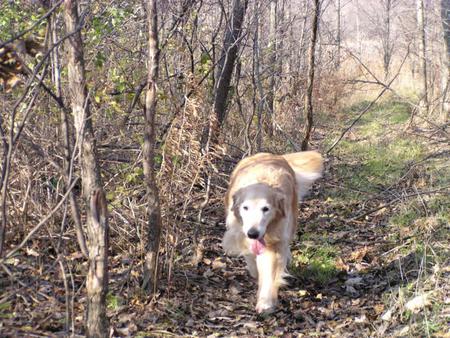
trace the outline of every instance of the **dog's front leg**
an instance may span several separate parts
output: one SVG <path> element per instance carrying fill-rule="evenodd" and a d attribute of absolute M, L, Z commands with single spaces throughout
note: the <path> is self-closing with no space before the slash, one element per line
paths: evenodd
<path fill-rule="evenodd" d="M 249 255 L 245 255 L 244 257 L 247 264 L 247 269 L 252 277 L 256 279 L 258 278 L 258 272 L 257 268 L 256 259 L 255 255 L 251 254 Z"/>
<path fill-rule="evenodd" d="M 265 312 L 269 312 L 275 307 L 277 303 L 278 291 L 279 286 L 276 280 L 277 264 L 277 256 L 275 252 L 266 249 L 262 254 L 257 256 L 256 259 L 258 274 L 258 289 L 256 311 L 259 313 Z"/>

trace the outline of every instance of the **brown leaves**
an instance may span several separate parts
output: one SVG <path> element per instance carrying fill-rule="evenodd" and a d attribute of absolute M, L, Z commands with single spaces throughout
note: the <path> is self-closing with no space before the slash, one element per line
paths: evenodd
<path fill-rule="evenodd" d="M 23 65 L 21 60 L 15 51 L 12 45 L 6 45 L 0 49 L 0 83 L 6 92 L 10 92 L 21 80 L 18 75 L 26 73 L 24 71 Z"/>
<path fill-rule="evenodd" d="M 32 38 L 28 38 L 24 40 L 17 40 L 12 44 L 8 44 L 0 48 L 0 84 L 6 92 L 9 92 L 22 81 L 20 75 L 26 75 L 27 73 L 26 66 L 24 65 L 23 58 L 25 55 L 29 55 L 33 57 L 36 57 L 38 53 L 42 52 L 44 48 L 41 44 L 37 42 Z"/>

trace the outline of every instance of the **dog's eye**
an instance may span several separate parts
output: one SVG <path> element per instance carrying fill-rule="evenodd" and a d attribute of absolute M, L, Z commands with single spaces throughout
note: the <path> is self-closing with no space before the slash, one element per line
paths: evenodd
<path fill-rule="evenodd" d="M 247 211 L 248 210 L 248 206 L 243 206 L 243 209 Z"/>
<path fill-rule="evenodd" d="M 270 210 L 269 209 L 269 208 L 266 206 L 261 209 L 263 213 L 264 211 L 264 213 Z"/>

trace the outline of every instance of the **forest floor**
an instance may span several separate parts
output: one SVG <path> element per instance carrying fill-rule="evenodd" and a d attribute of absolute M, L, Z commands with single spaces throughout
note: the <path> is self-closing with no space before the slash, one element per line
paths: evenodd
<path fill-rule="evenodd" d="M 412 121 L 409 106 L 396 102 L 388 102 L 373 107 L 345 137 L 327 158 L 325 176 L 317 183 L 309 197 L 301 204 L 298 235 L 292 246 L 293 259 L 289 284 L 280 291 L 280 305 L 272 315 L 257 315 L 254 310 L 257 285 L 247 273 L 242 259 L 224 256 L 219 242 L 224 231 L 223 213 L 213 209 L 206 214 L 208 226 L 203 239 L 203 260 L 194 267 L 181 257 L 173 268 L 171 280 L 163 282 L 163 291 L 151 302 L 143 301 L 144 297 L 137 294 L 124 300 L 126 286 L 118 281 L 128 272 L 116 268 L 111 274 L 111 289 L 108 298 L 109 313 L 115 336 L 151 337 L 157 336 L 272 336 L 325 337 L 450 337 L 450 173 L 448 133 L 422 123 L 417 116 Z M 4 287 L 2 300 L 13 291 L 16 296 L 0 303 L 0 331 L 2 336 L 53 336 L 65 322 L 65 287 L 61 285 L 61 293 L 49 298 L 46 287 L 48 281 L 37 285 L 35 297 L 26 294 L 25 287 L 14 290 Z M 324 152 L 367 104 L 363 102 L 328 124 L 323 123 L 317 127 L 315 145 Z M 76 327 L 82 323 L 81 304 L 74 304 Z M 26 310 L 28 302 L 33 311 Z M 20 272 L 20 265 L 13 270 Z"/>

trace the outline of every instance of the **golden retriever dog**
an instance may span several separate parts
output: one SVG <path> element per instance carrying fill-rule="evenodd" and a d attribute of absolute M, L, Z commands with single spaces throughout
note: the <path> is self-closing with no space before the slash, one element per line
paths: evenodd
<path fill-rule="evenodd" d="M 240 255 L 245 257 L 247 268 L 251 276 L 257 279 L 258 283 L 257 302 L 256 309 L 258 313 L 273 311 L 277 303 L 279 287 L 284 284 L 284 278 L 287 274 L 286 266 L 291 257 L 289 245 L 295 234 L 298 212 L 298 202 L 307 192 L 315 180 L 322 176 L 323 160 L 319 153 L 312 151 L 306 151 L 283 155 L 276 155 L 268 153 L 260 153 L 246 158 L 239 162 L 231 175 L 229 187 L 225 197 L 226 219 L 227 230 L 224 236 L 222 245 L 226 253 L 233 255 Z"/>

